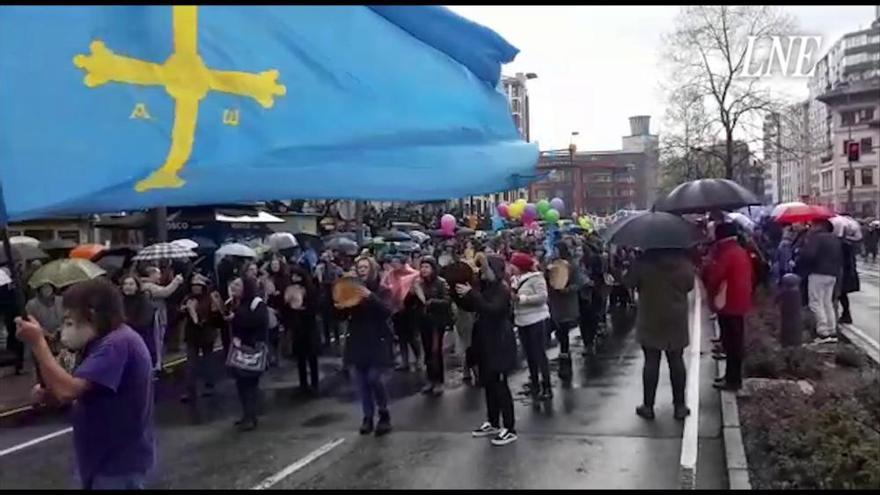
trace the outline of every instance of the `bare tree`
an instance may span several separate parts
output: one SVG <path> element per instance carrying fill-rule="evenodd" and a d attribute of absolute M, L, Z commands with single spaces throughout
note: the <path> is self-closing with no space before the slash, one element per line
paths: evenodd
<path fill-rule="evenodd" d="M 670 189 L 679 183 L 705 177 L 723 177 L 723 168 L 713 167 L 714 163 L 702 159 L 698 150 L 716 142 L 716 133 L 713 126 L 713 118 L 707 113 L 704 103 L 705 96 L 700 93 L 697 88 L 686 86 L 669 89 L 668 101 L 659 151 L 661 164 L 663 189 Z"/>
<path fill-rule="evenodd" d="M 740 77 L 746 62 L 764 64 L 770 52 L 754 51 L 755 60 L 745 60 L 750 36 L 761 38 L 775 35 L 790 34 L 795 24 L 792 18 L 775 7 L 753 5 L 739 6 L 684 6 L 676 19 L 676 27 L 664 39 L 665 59 L 670 63 L 670 67 L 679 86 L 704 95 L 710 104 L 709 111 L 724 143 L 724 177 L 732 179 L 736 176 L 735 154 L 736 136 L 747 120 L 778 109 L 779 104 L 757 78 Z"/>

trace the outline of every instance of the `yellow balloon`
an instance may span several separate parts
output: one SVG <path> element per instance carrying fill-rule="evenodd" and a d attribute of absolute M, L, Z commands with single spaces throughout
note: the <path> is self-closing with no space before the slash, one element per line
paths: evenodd
<path fill-rule="evenodd" d="M 515 202 L 514 204 L 510 205 L 508 210 L 510 218 L 516 219 L 520 219 L 524 213 L 525 207 L 524 203 Z"/>
<path fill-rule="evenodd" d="M 523 208 L 527 205 L 527 200 L 522 198 L 520 198 L 514 203 L 516 204 L 520 204 L 524 207 Z"/>

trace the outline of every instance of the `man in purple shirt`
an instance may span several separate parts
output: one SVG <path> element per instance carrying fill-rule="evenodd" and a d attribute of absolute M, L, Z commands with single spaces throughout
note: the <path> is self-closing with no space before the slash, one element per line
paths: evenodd
<path fill-rule="evenodd" d="M 31 346 L 44 383 L 34 387 L 35 399 L 42 402 L 52 398 L 63 403 L 72 402 L 72 421 L 76 458 L 84 489 L 143 489 L 146 474 L 155 464 L 155 444 L 153 430 L 153 391 L 151 358 L 142 338 L 123 322 L 123 306 L 120 292 L 109 281 L 97 279 L 78 284 L 68 289 L 63 298 L 65 317 L 62 326 L 62 343 L 72 349 L 82 349 L 84 358 L 72 375 L 66 372 L 53 357 L 45 340 L 43 331 L 34 318 L 17 319 L 17 337 Z"/>

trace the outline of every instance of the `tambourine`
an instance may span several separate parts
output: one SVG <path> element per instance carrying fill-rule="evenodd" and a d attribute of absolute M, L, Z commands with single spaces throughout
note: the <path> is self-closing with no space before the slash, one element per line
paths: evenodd
<path fill-rule="evenodd" d="M 549 275 L 549 283 L 552 288 L 558 290 L 564 289 L 568 284 L 570 276 L 570 266 L 568 262 L 561 259 L 553 261 L 548 267 Z"/>
<path fill-rule="evenodd" d="M 332 288 L 332 296 L 334 303 L 337 308 L 350 308 L 356 306 L 362 302 L 366 295 L 362 282 L 357 277 L 346 276 L 336 281 Z"/>
<path fill-rule="evenodd" d="M 473 284 L 475 281 L 475 276 L 476 272 L 472 266 L 465 262 L 461 261 L 456 261 L 440 269 L 440 276 L 445 279 L 450 286 L 453 287 L 457 284 Z"/>

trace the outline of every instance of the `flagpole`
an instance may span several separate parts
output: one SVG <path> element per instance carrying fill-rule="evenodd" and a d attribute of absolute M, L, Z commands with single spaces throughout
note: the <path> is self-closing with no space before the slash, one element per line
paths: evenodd
<path fill-rule="evenodd" d="M 26 317 L 25 307 L 26 299 L 24 292 L 23 280 L 13 257 L 13 253 L 11 244 L 8 233 L 8 215 L 6 206 L 2 180 L 0 180 L 0 238 L 9 269 L 13 285 L 14 303 L 14 316 Z M 42 376 L 38 364 L 35 362 L 35 371 L 38 383 L 43 384 Z M 8 333 L 15 334 L 16 328 L 7 329 Z M 23 347 L 25 342 L 19 342 Z"/>

